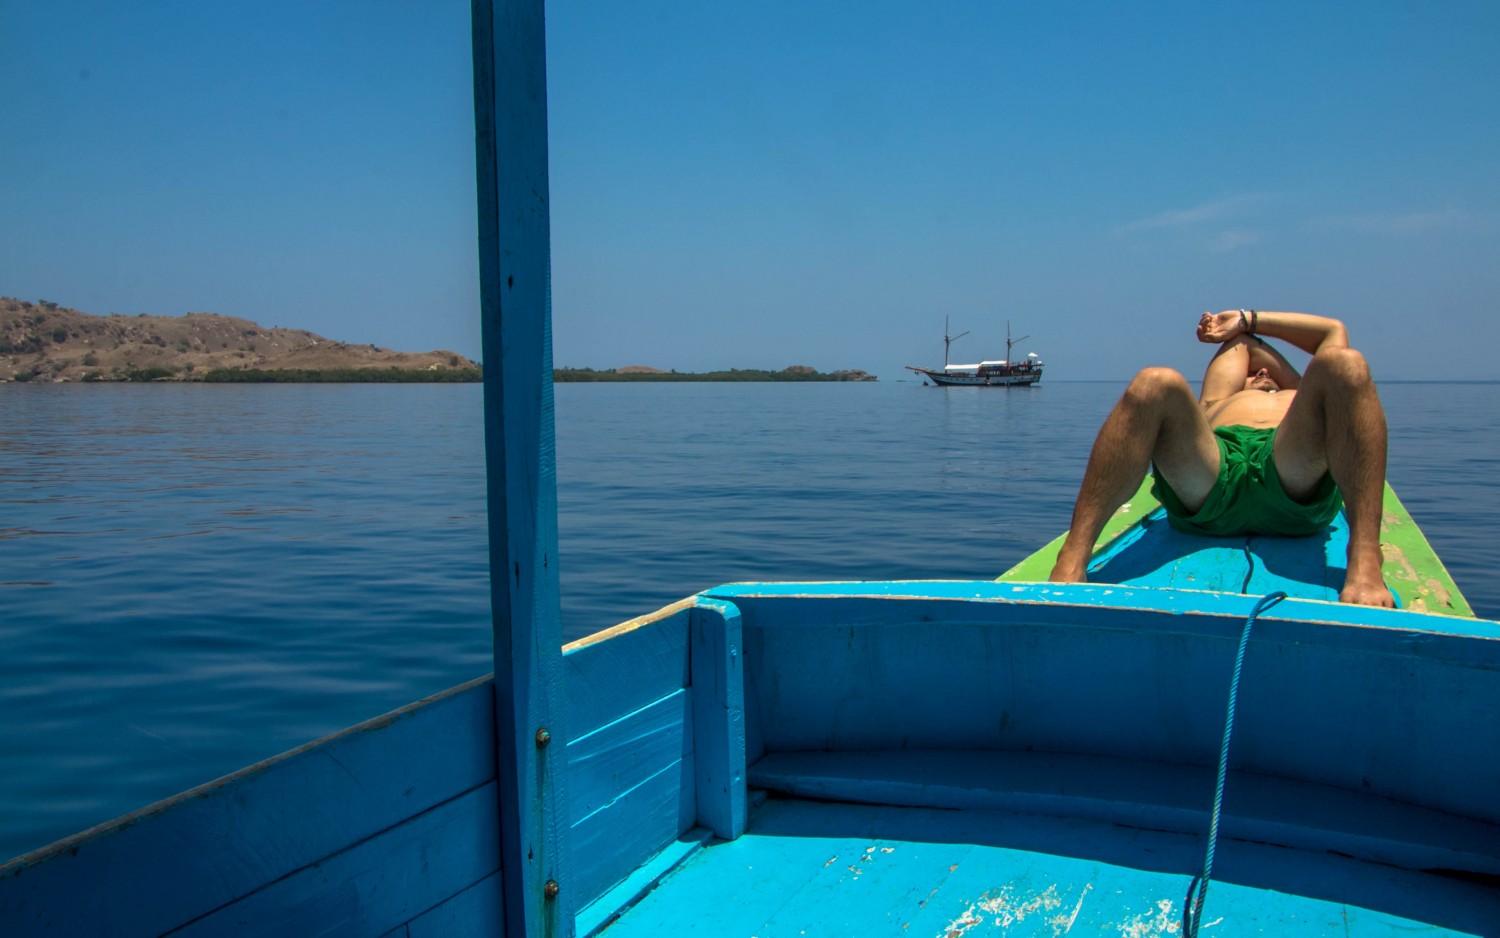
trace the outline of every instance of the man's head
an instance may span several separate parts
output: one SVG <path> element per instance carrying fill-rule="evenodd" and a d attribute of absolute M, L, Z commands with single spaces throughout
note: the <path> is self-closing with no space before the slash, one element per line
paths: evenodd
<path fill-rule="evenodd" d="M 1280 387 L 1271 375 L 1268 369 L 1263 367 L 1246 378 L 1245 390 L 1257 390 L 1271 392 L 1278 391 Z"/>

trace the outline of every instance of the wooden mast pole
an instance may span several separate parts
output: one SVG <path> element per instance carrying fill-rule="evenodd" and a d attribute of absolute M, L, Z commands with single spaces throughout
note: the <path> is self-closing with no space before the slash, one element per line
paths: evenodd
<path fill-rule="evenodd" d="M 1029 334 L 1013 340 L 1011 339 L 1010 328 L 1010 320 L 1007 321 L 1006 361 L 1008 366 L 1013 367 L 1015 366 L 1012 354 L 1012 346 L 1021 342 L 1030 337 Z"/>
<path fill-rule="evenodd" d="M 572 936 L 574 902 L 570 879 L 571 856 L 565 782 L 567 734 L 562 729 L 561 646 L 550 332 L 550 239 L 544 17 L 543 0 L 472 0 L 478 213 L 491 591 L 494 645 L 499 814 L 505 933 L 513 938 Z"/>
<path fill-rule="evenodd" d="M 949 362 L 949 351 L 951 346 L 951 342 L 968 335 L 969 331 L 956 336 L 949 336 L 948 332 L 949 328 L 949 317 L 945 316 L 945 345 L 944 368 L 946 369 Z"/>

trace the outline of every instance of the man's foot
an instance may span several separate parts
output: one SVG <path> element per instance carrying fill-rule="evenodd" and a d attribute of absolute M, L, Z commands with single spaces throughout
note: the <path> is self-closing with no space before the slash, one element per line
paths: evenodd
<path fill-rule="evenodd" d="M 1050 573 L 1048 578 L 1050 582 L 1065 583 L 1078 583 L 1087 582 L 1086 571 L 1086 566 L 1080 566 L 1072 564 L 1066 564 L 1060 559 Z"/>
<path fill-rule="evenodd" d="M 1340 602 L 1387 608 L 1395 608 L 1395 602 L 1391 592 L 1378 574 L 1373 578 L 1357 578 L 1351 574 L 1346 580 L 1340 595 Z"/>
<path fill-rule="evenodd" d="M 1383 553 L 1377 544 L 1362 550 L 1351 549 L 1348 553 L 1348 559 L 1345 581 L 1339 597 L 1341 602 L 1362 605 L 1395 609 L 1395 601 L 1382 576 Z"/>

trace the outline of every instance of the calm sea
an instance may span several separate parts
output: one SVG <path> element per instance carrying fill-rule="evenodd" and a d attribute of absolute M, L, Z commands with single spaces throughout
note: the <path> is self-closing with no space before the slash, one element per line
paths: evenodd
<path fill-rule="evenodd" d="M 0 394 L 0 857 L 9 857 L 491 670 L 485 535 L 481 390 L 476 386 L 7 386 Z M 783 579 L 992 578 L 1064 529 L 1090 443 L 1121 384 L 1052 382 L 1031 390 L 934 389 L 911 383 L 835 384 L 560 385 L 556 390 L 560 545 L 565 637 L 577 638 L 725 581 Z M 1382 389 L 1392 429 L 1390 478 L 1481 616 L 1500 617 L 1500 497 L 1500 384 L 1388 384 Z"/>

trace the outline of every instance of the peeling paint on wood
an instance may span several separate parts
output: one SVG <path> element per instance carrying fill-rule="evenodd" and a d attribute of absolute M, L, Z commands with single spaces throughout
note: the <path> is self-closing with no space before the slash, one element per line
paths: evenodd
<path fill-rule="evenodd" d="M 1180 933 L 1181 911 L 1176 909 L 1172 900 L 1162 899 L 1155 902 L 1155 908 L 1106 927 L 1117 928 L 1121 938 L 1155 938 L 1166 935 L 1176 935 Z"/>

